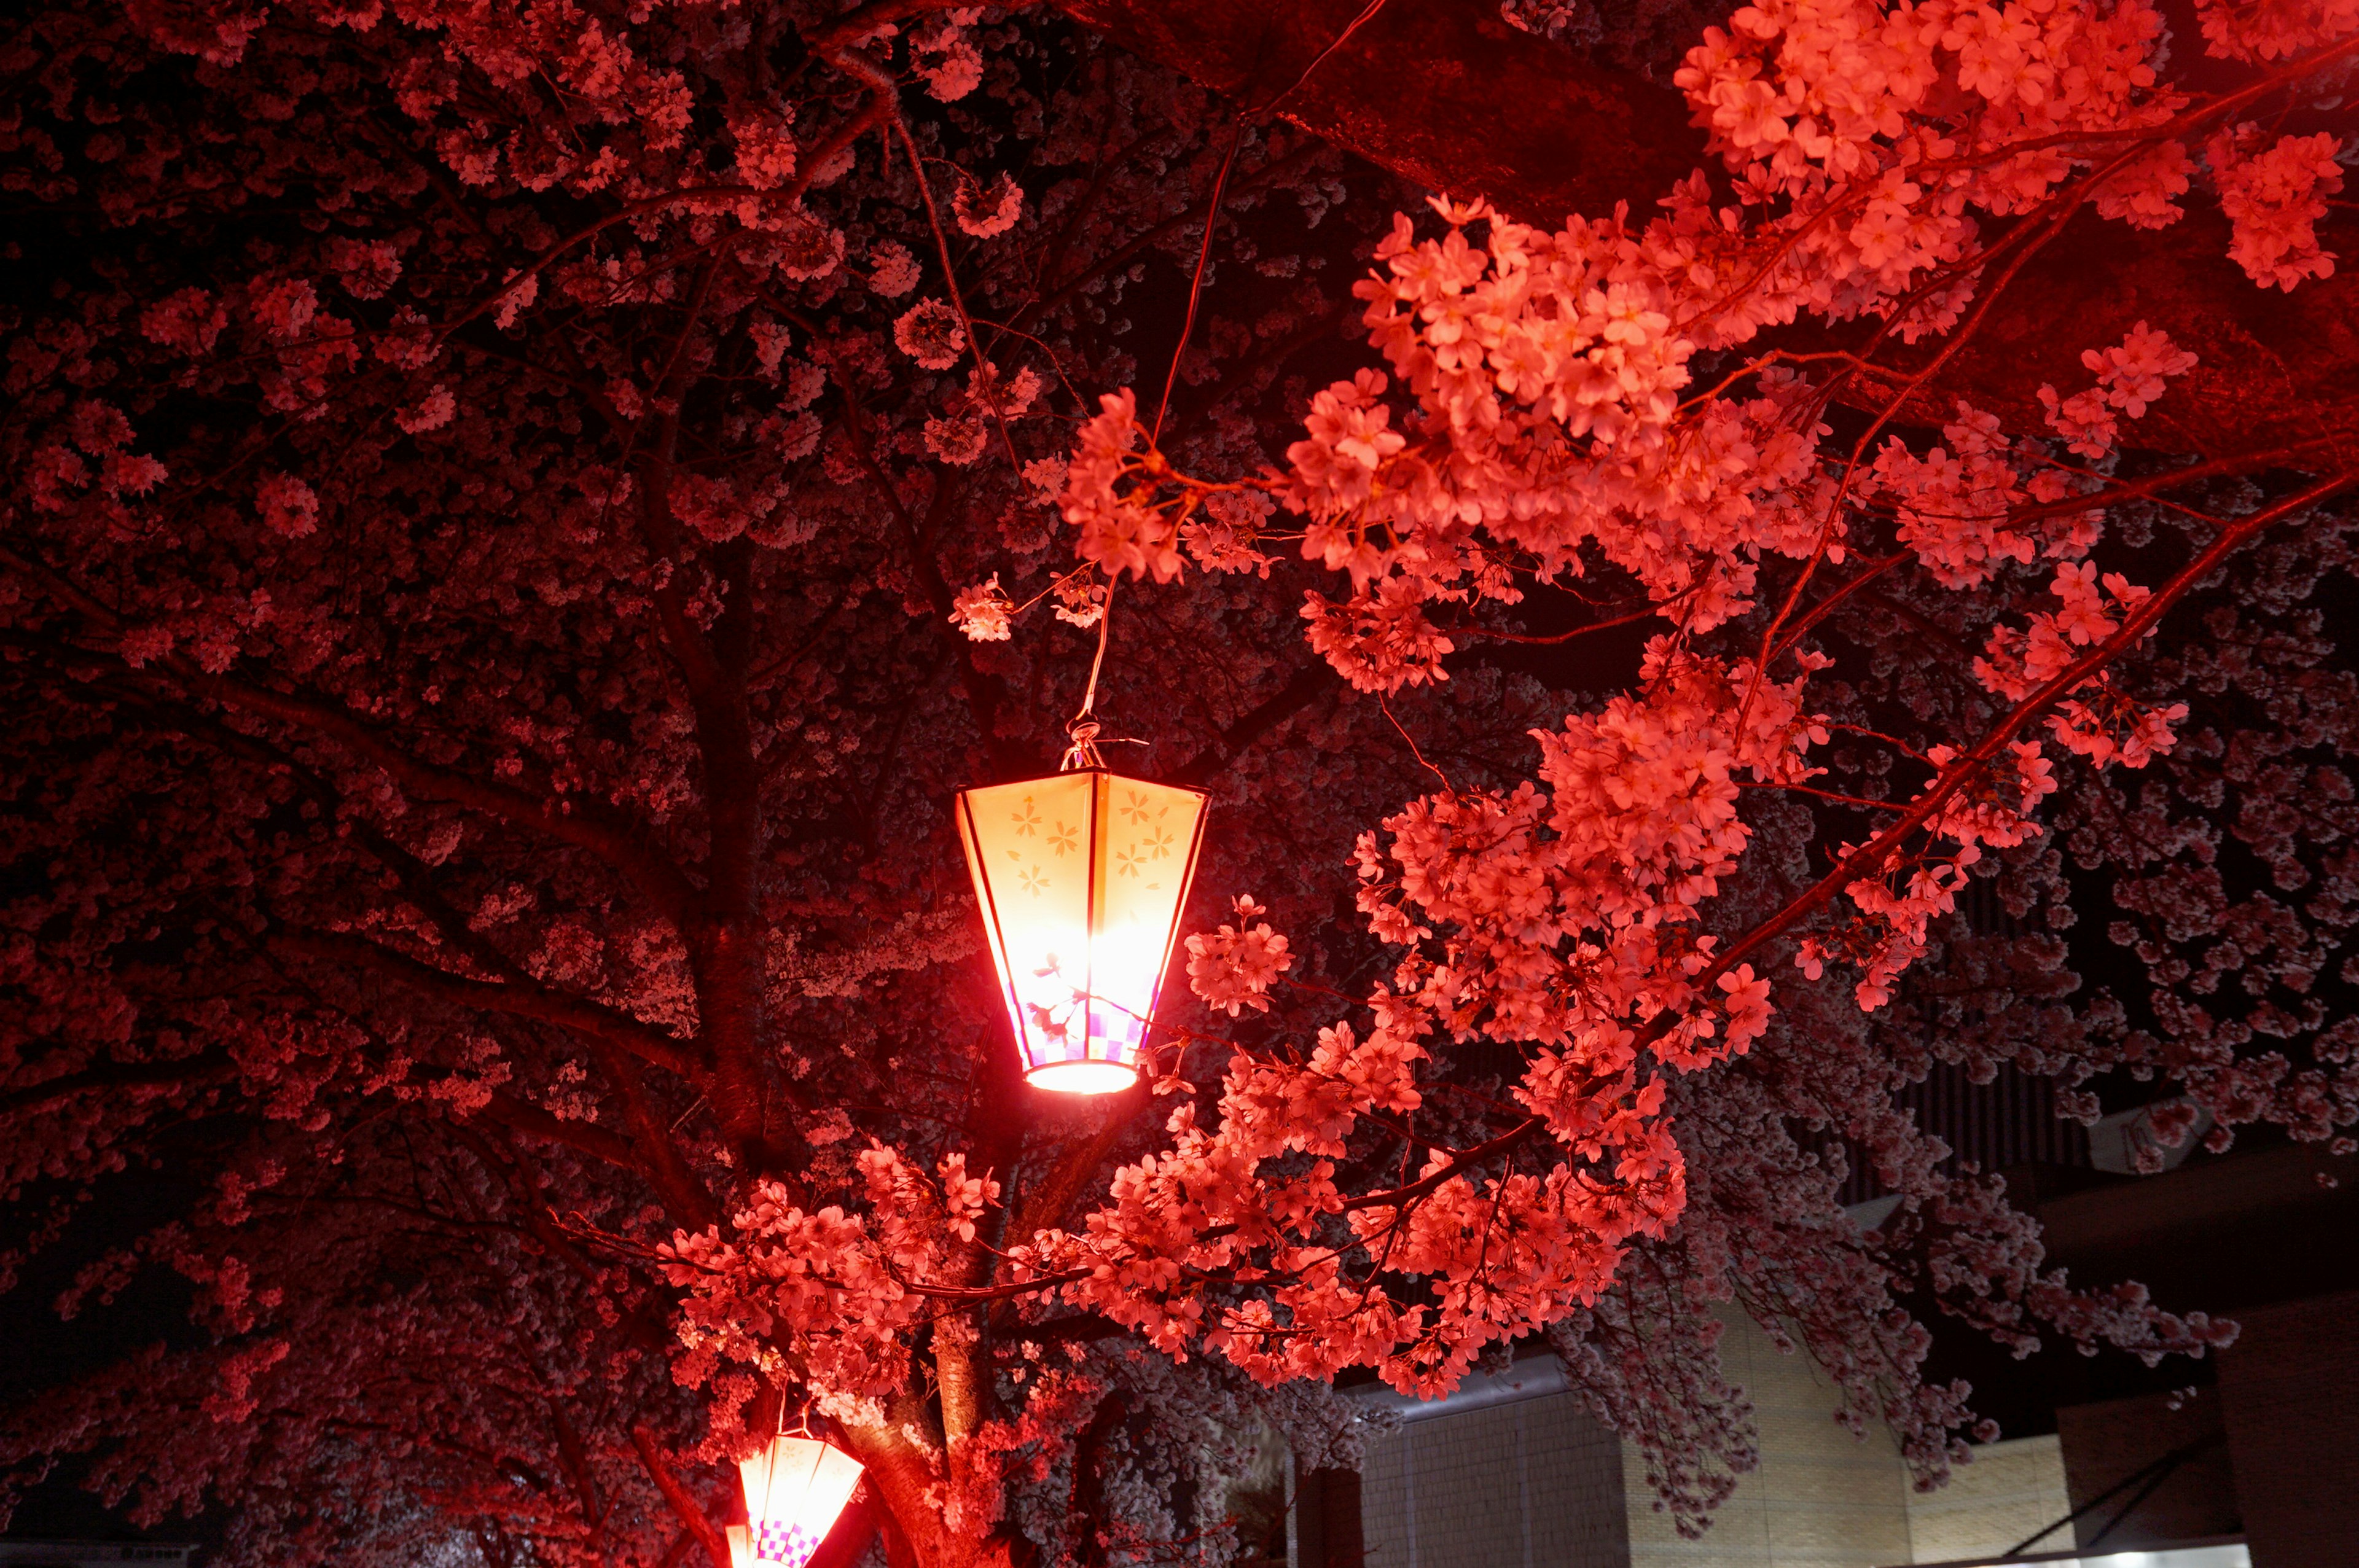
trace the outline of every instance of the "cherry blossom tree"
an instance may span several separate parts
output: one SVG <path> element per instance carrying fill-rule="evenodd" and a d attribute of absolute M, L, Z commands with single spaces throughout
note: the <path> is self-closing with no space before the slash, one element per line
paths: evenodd
<path fill-rule="evenodd" d="M 1355 1462 L 1349 1375 L 1432 1396 L 1518 1342 L 1544 1336 L 1691 1530 L 1753 1458 L 1748 1412 L 1713 1358 L 1713 1304 L 1732 1299 L 1833 1375 L 1849 1424 L 1886 1423 L 1930 1485 L 1982 1434 L 1966 1387 L 1929 1381 L 1917 1297 L 2004 1344 L 2201 1356 L 2234 1326 L 2049 1266 L 2035 1225 L 1895 1105 L 1938 1062 L 2048 1076 L 2084 1119 L 2108 1074 L 2178 1085 L 2164 1134 L 2265 1123 L 2347 1152 L 2359 1089 L 2346 1017 L 2355 708 L 2325 611 L 2351 563 L 2349 432 L 2288 404 L 2205 451 L 2139 433 L 2202 374 L 2293 386 L 2153 319 L 2071 347 L 2075 371 L 1976 401 L 1965 367 L 2072 223 L 2137 236 L 2212 221 L 2257 311 L 2332 281 L 2359 10 L 2199 5 L 2191 38 L 2147 5 L 1774 4 L 1617 34 L 1709 137 L 1704 166 L 1612 211 L 1519 211 L 1500 189 L 1418 190 L 1306 131 L 1369 7 L 1277 79 L 1201 85 L 1055 15 L 922 4 L 451 6 L 141 3 L 36 8 L 9 38 L 12 241 L 0 620 L 7 696 L 4 1005 L 9 1272 L 90 1315 L 158 1272 L 182 1281 L 195 1335 L 50 1391 L 6 1429 L 17 1485 L 66 1460 L 142 1521 L 224 1506 L 243 1560 L 728 1564 L 729 1463 L 797 1413 L 868 1467 L 830 1553 L 919 1564 L 1223 1559 L 1238 1546 L 1227 1486 L 1277 1439 L 1310 1467 Z M 1121 764 L 1212 789 L 1215 827 L 1149 1081 L 1097 1103 L 1022 1086 L 946 816 L 956 788 L 1053 769 L 1097 645 L 1107 726 L 1153 743 Z M 2071 935 L 2084 919 L 2150 971 L 2144 995 L 2083 983 Z M 1607 26 L 1582 8 L 1509 6 L 1507 21 L 1599 50 Z M 1854 1161 L 1901 1200 L 1872 1232 L 1836 1203 Z M 190 1192 L 164 1224 L 122 1218 L 121 1195 L 168 1172 Z"/>

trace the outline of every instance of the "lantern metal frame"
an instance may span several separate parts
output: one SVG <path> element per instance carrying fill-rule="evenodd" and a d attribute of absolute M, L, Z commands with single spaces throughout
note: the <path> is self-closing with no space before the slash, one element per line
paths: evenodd
<path fill-rule="evenodd" d="M 1192 786 L 1165 784 L 1115 773 L 1095 756 L 1093 724 L 1088 736 L 1078 736 L 1075 755 L 1083 762 L 1052 775 L 983 788 L 1005 788 L 1029 783 L 1048 784 L 1086 775 L 1089 780 L 1083 976 L 1076 993 L 1082 1007 L 1082 1057 L 1037 1061 L 1007 938 L 1007 926 L 974 816 L 973 790 L 958 793 L 954 812 L 985 925 L 992 955 L 1027 1081 L 1043 1089 L 1070 1094 L 1117 1093 L 1138 1083 L 1143 1068 L 1140 1061 L 1174 955 L 1202 842 L 1211 793 Z M 1194 797 L 1198 804 L 1183 858 L 1179 890 L 1173 900 L 1138 1022 L 1138 1043 L 1132 1060 L 1091 1055 L 1092 1025 L 1101 1007 L 1126 1013 L 1132 1010 L 1099 996 L 1099 952 L 1108 814 L 1115 784 L 1144 785 Z M 1120 1073 L 1076 1071 L 1120 1067 Z"/>

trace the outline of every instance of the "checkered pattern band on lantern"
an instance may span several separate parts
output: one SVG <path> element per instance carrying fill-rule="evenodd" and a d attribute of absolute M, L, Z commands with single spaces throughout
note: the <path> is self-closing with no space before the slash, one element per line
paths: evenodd
<path fill-rule="evenodd" d="M 821 1539 L 812 1534 L 799 1523 L 782 1520 L 765 1520 L 760 1524 L 755 1554 L 759 1564 L 779 1568 L 803 1568 L 815 1553 Z"/>

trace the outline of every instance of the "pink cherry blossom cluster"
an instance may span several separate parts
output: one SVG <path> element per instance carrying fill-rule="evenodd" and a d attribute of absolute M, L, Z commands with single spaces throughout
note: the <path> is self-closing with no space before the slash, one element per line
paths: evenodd
<path fill-rule="evenodd" d="M 1147 432 L 1137 420 L 1135 393 L 1125 390 L 1102 396 L 1100 413 L 1082 423 L 1066 469 L 1060 506 L 1066 520 L 1078 530 L 1076 548 L 1082 559 L 1095 563 L 1113 580 L 1126 573 L 1168 583 L 1182 572 L 1178 520 L 1163 506 L 1146 503 L 1170 471 L 1159 453 L 1139 452 Z"/>
<path fill-rule="evenodd" d="M 1245 1009 L 1267 1011 L 1269 989 L 1294 963 L 1287 937 L 1261 918 L 1268 912 L 1247 895 L 1238 895 L 1234 905 L 1237 925 L 1223 924 L 1214 933 L 1190 935 L 1186 940 L 1190 982 L 1198 996 L 1234 1019 Z"/>
<path fill-rule="evenodd" d="M 1117 1172 L 1110 1206 L 1091 1214 L 1085 1232 L 1038 1237 L 1016 1253 L 1031 1273 L 1178 1356 L 1200 1339 L 1261 1379 L 1328 1375 L 1356 1361 L 1378 1366 L 1397 1388 L 1429 1392 L 1450 1386 L 1486 1345 L 1527 1332 L 1596 1298 L 1628 1238 L 1661 1234 L 1683 1206 L 1684 1160 L 1662 1119 L 1665 1086 L 1640 1057 L 1638 1029 L 1662 1065 L 1687 1072 L 1744 1051 L 1769 1024 L 1769 983 L 1741 965 L 1698 987 L 1716 941 L 1690 928 L 1748 836 L 1734 809 L 1740 776 L 1768 782 L 1802 777 L 1801 750 L 1825 735 L 1793 702 L 1800 683 L 1758 683 L 1741 730 L 1727 728 L 1751 673 L 1682 653 L 1662 638 L 1652 654 L 1652 699 L 1627 699 L 1542 741 L 1551 795 L 1430 796 L 1387 824 L 1390 849 L 1362 840 L 1363 906 L 1382 935 L 1408 946 L 1365 1034 L 1332 1025 L 1300 1061 L 1233 1056 L 1212 1128 L 1186 1103 L 1169 1116 L 1172 1148 Z M 1353 1198 L 1336 1184 L 1336 1162 L 1364 1121 L 1419 1110 L 1421 1039 L 1435 1033 L 1568 1043 L 1544 1051 L 1516 1096 L 1561 1146 L 1537 1172 L 1471 1178 L 1459 1173 L 1474 1152 L 1426 1145 L 1397 1199 Z M 1208 1001 L 1241 1012 L 1290 964 L 1281 938 L 1263 924 L 1191 941 L 1191 978 Z M 1370 1285 L 1395 1275 L 1428 1281 L 1430 1307 Z M 1267 1292 L 1223 1303 L 1212 1288 L 1225 1281 L 1267 1280 Z M 1343 1238 L 1377 1265 L 1366 1278 L 1345 1267 Z M 1450 935 L 1438 957 L 1418 946 L 1439 927 Z"/>
<path fill-rule="evenodd" d="M 1302 554 L 1351 579 L 1351 599 L 1308 602 L 1312 644 L 1357 687 L 1383 691 L 1439 677 L 1452 644 L 1425 607 L 1517 597 L 1495 553 L 1511 548 L 1543 576 L 1577 571 L 1588 548 L 1633 574 L 1683 632 L 1650 643 L 1639 691 L 1541 736 L 1543 790 L 1430 795 L 1361 841 L 1362 905 L 1377 935 L 1405 950 L 1365 1040 L 1338 1025 L 1300 1065 L 1235 1058 L 1213 1131 L 1176 1111 L 1173 1152 L 1125 1169 L 1085 1237 L 1045 1238 L 1026 1260 L 1043 1278 L 1088 1271 L 1063 1290 L 1178 1354 L 1200 1336 L 1257 1377 L 1318 1374 L 1364 1359 L 1405 1390 L 1445 1387 L 1484 1345 L 1592 1300 L 1629 1238 L 1659 1233 L 1684 1205 L 1685 1159 L 1662 1122 L 1668 1078 L 1739 1055 L 1771 1025 L 1770 982 L 1696 927 L 1751 836 L 1737 808 L 1740 789 L 1802 786 L 1829 733 L 1802 696 L 1822 656 L 1802 651 L 1790 681 L 1697 653 L 1684 639 L 1748 611 L 1762 553 L 1844 559 L 1848 506 L 1888 506 L 1900 544 L 1946 588 L 1975 588 L 2006 565 L 2086 554 L 2096 520 L 2072 509 L 2017 520 L 2074 494 L 2077 482 L 1968 406 L 1923 453 L 1889 438 L 1852 492 L 1820 454 L 1811 388 L 1772 370 L 1751 398 L 1678 402 L 1696 340 L 1671 328 L 1693 285 L 1615 221 L 1544 235 L 1481 208 L 1437 203 L 1448 233 L 1419 242 L 1404 219 L 1378 252 L 1385 271 L 1360 287 L 1372 335 L 1413 405 L 1397 426 L 1389 376 L 1365 370 L 1316 396 L 1277 492 L 1307 518 Z M 1416 1105 L 1414 1065 L 1434 1034 L 1548 1043 L 1516 1094 L 1560 1143 L 1548 1175 L 1460 1176 L 1449 1150 L 1428 1152 L 1412 1202 L 1354 1208 L 1321 1169 L 1359 1119 Z M 1832 958 L 1857 967 L 1857 1004 L 1882 1007 L 1987 846 L 2021 844 L 2053 779 L 2038 743 L 2020 743 L 2003 779 L 1951 778 L 1952 751 L 1930 757 L 1947 791 L 1921 848 L 1845 887 L 1854 913 L 1802 942 L 1796 962 L 1814 979 Z M 1108 571 L 1178 577 L 1182 519 L 1208 496 L 1152 449 L 1125 393 L 1083 428 L 1064 492 L 1082 558 Z M 2161 335 L 2143 331 L 2092 362 L 2103 395 L 2137 412 L 2185 362 Z M 1199 993 L 1234 1013 L 1250 1003 L 1229 929 L 1197 945 Z M 1408 1311 L 1368 1285 L 1389 1273 L 1424 1276 L 1439 1305 Z M 1353 1278 L 1320 1222 L 1340 1214 L 1376 1274 Z M 1267 1293 L 1210 1308 L 1210 1281 L 1268 1279 Z M 1272 1181 L 1267 1161 L 1312 1155 L 1309 1174 Z M 1270 1101 L 1284 1104 L 1293 1139 L 1258 1129 Z"/>
<path fill-rule="evenodd" d="M 2060 565 L 2052 586 L 2060 609 L 2033 613 L 2026 628 L 1995 627 L 1984 655 L 1974 662 L 1974 674 L 1991 691 L 2017 701 L 2072 665 L 2084 651 L 2114 635 L 2123 619 L 2150 597 L 2149 589 L 2131 584 L 2119 573 L 2099 574 L 2095 562 Z M 2091 677 L 2060 702 L 2047 722 L 2050 730 L 2068 749 L 2101 767 L 2115 762 L 2136 769 L 2174 748 L 2176 725 L 2188 712 L 2184 702 L 2152 707 L 2120 690 L 2110 674 Z"/>
<path fill-rule="evenodd" d="M 1181 1357 L 1199 1338 L 1263 1382 L 1328 1377 L 1350 1364 L 1375 1365 L 1397 1389 L 1430 1393 L 1453 1385 L 1484 1345 L 1532 1330 L 1606 1286 L 1621 1237 L 1659 1231 L 1678 1211 L 1678 1166 L 1644 1092 L 1592 1132 L 1599 1170 L 1585 1174 L 1570 1166 L 1478 1184 L 1455 1173 L 1451 1152 L 1436 1148 L 1408 1168 L 1419 1202 L 1379 1205 L 1349 1198 L 1334 1181 L 1344 1141 L 1363 1118 L 1418 1109 L 1415 1064 L 1424 1058 L 1409 1007 L 1390 1011 L 1380 995 L 1377 1025 L 1363 1038 L 1346 1024 L 1321 1030 L 1316 1048 L 1299 1065 L 1235 1055 L 1223 1084 L 1218 1127 L 1206 1129 L 1187 1103 L 1168 1119 L 1172 1148 L 1117 1172 L 1109 1205 L 1092 1213 L 1083 1233 L 1046 1233 L 1016 1250 L 1023 1268 L 1062 1283 L 1061 1292 L 1135 1330 L 1165 1354 Z M 1380 1260 L 1377 1269 L 1430 1281 L 1431 1304 L 1409 1304 L 1345 1266 L 1353 1247 Z M 1225 1280 L 1270 1281 L 1266 1292 L 1223 1303 L 1209 1289 Z"/>
<path fill-rule="evenodd" d="M 2151 54 L 2164 28 L 2159 13 L 2136 0 L 2107 6 L 2029 7 L 1970 0 L 1914 7 L 1862 0 L 1778 0 L 1738 9 L 1726 30 L 1709 28 L 1675 79 L 1706 122 L 1746 204 L 1782 204 L 1790 210 L 1774 224 L 1791 243 L 1767 292 L 1839 319 L 1868 311 L 1889 314 L 1932 270 L 1973 253 L 1979 239 L 1972 207 L 2003 215 L 2030 211 L 2097 154 L 2075 140 L 2166 123 L 2183 100 L 2158 85 Z M 1905 307 L 1904 328 L 1923 330 L 1951 321 L 1963 294 L 1941 291 Z"/>
<path fill-rule="evenodd" d="M 974 642 L 1008 641 L 1012 635 L 1010 616 L 1016 607 L 1000 587 L 996 572 L 988 581 L 962 589 L 954 600 L 951 620 L 967 638 Z"/>
<path fill-rule="evenodd" d="M 948 370 L 957 363 L 966 346 L 965 332 L 953 308 L 947 301 L 930 297 L 921 300 L 896 319 L 893 339 L 901 351 L 924 369 L 936 371 Z"/>
<path fill-rule="evenodd" d="M 965 98 L 982 83 L 984 69 L 982 54 L 967 32 L 981 14 L 982 7 L 954 9 L 941 23 L 912 38 L 912 52 L 918 72 L 926 80 L 929 95 L 945 103 Z"/>
<path fill-rule="evenodd" d="M 908 1331 L 922 1320 L 927 1303 L 909 1284 L 945 1273 L 952 1249 L 973 1241 L 977 1220 L 1001 1190 L 995 1179 L 969 1174 L 963 1154 L 948 1154 L 939 1163 L 938 1181 L 929 1181 L 895 1151 L 877 1143 L 855 1157 L 870 1213 L 864 1217 L 832 1204 L 807 1213 L 777 1182 L 758 1183 L 745 1206 L 732 1216 L 726 1239 L 717 1224 L 700 1232 L 680 1231 L 659 1249 L 667 1279 L 685 1294 L 676 1374 L 690 1384 L 711 1380 L 730 1361 L 767 1368 L 783 1346 L 807 1385 L 821 1395 L 850 1400 L 855 1409 L 889 1393 L 908 1376 Z"/>
<path fill-rule="evenodd" d="M 2201 0 L 2195 8 L 2209 53 L 2233 59 L 2266 60 L 2288 58 L 2359 32 L 2359 3 L 2348 0 Z"/>
<path fill-rule="evenodd" d="M 1764 261 L 1739 319 L 1784 320 L 1796 301 L 1837 319 L 1867 312 L 1897 318 L 1904 337 L 1953 324 L 1974 287 L 1957 269 L 1981 244 L 1975 209 L 2000 217 L 2037 213 L 2087 171 L 2100 212 L 2147 228 L 2176 221 L 2194 161 L 2177 119 L 2191 100 L 2159 81 L 2164 17 L 2143 0 L 2096 6 L 2034 6 L 1972 0 L 1893 6 L 1879 0 L 1777 0 L 1743 7 L 1689 54 L 1676 79 L 1709 127 L 1746 208 L 1761 208 L 1779 248 Z M 2256 280 L 2286 287 L 2332 270 L 2311 231 L 2340 179 L 2338 135 L 2281 136 L 2265 151 L 2254 124 L 2212 135 L 2204 157 L 2236 233 L 2231 253 Z M 2359 29 L 2359 10 L 2343 3 L 2325 7 L 2202 5 L 2205 38 L 2212 54 L 2267 59 L 2349 40 Z M 1715 248 L 1750 271 L 1742 246 L 1715 245 L 1694 222 L 1686 232 L 1704 265 Z"/>
<path fill-rule="evenodd" d="M 1024 210 L 1024 192 L 1012 178 L 1002 172 L 989 188 L 970 181 L 960 185 L 951 196 L 951 205 L 959 228 L 974 238 L 994 239 L 1014 228 Z"/>
<path fill-rule="evenodd" d="M 2289 291 L 2306 278 L 2329 276 L 2334 270 L 2335 254 L 2320 247 L 2314 227 L 2327 214 L 2327 199 L 2342 191 L 2344 177 L 2337 157 L 2344 140 L 2326 131 L 2305 136 L 2281 135 L 2262 150 L 2261 126 L 2249 122 L 2221 132 L 2207 146 L 2206 155 L 2220 188 L 2222 205 L 2234 226 L 2230 254 L 2256 283 Z"/>
<path fill-rule="evenodd" d="M 2052 384 L 2043 384 L 2038 392 L 2050 427 L 2065 438 L 2071 451 L 2095 459 L 2110 454 L 2119 436 L 2117 413 L 2136 419 L 2164 390 L 2166 378 L 2183 373 L 2197 362 L 2194 355 L 2176 348 L 2168 336 L 2139 320 L 2121 344 L 2104 351 L 2083 351 L 2082 362 L 2099 376 L 2094 386 L 2060 399 Z"/>
<path fill-rule="evenodd" d="M 1649 644 L 1641 694 L 1617 697 L 1597 714 L 1568 716 L 1560 731 L 1539 733 L 1541 790 L 1527 783 L 1510 794 L 1432 795 L 1386 823 L 1389 847 L 1366 835 L 1360 843 L 1361 905 L 1379 935 L 1407 946 L 1437 931 L 1448 933 L 1438 960 L 1413 950 L 1395 973 L 1394 985 L 1451 1035 L 1537 1041 L 1652 1026 L 1651 1048 L 1663 1062 L 1690 1069 L 1742 1051 L 1767 1021 L 1767 984 L 1742 969 L 1734 987 L 1705 995 L 1690 983 L 1709 960 L 1714 938 L 1693 935 L 1701 911 L 1739 861 L 1752 832 L 1738 813 L 1740 785 L 1798 783 L 1810 774 L 1803 754 L 1827 733 L 1799 704 L 1804 680 L 1756 682 L 1750 667 L 1701 657 L 1662 637 Z"/>

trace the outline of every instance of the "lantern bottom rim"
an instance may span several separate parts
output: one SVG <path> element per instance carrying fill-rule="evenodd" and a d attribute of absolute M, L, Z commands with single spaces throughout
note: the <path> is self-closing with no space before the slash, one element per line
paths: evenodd
<path fill-rule="evenodd" d="M 1130 1064 L 1102 1060 L 1084 1060 L 1048 1064 L 1029 1069 L 1026 1074 L 1027 1081 L 1036 1087 L 1055 1092 L 1077 1095 L 1096 1095 L 1120 1092 L 1135 1086 L 1140 1080 L 1137 1069 Z"/>

